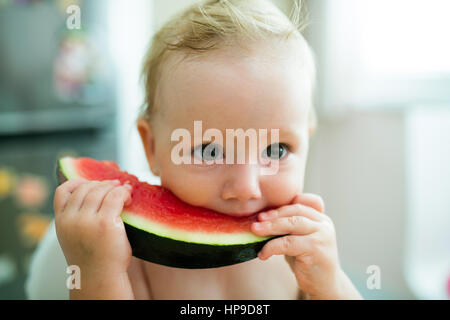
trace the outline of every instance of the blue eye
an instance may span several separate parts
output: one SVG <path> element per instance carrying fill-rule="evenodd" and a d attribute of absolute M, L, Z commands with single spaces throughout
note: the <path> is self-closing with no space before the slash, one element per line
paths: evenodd
<path fill-rule="evenodd" d="M 202 160 L 207 161 L 212 161 L 220 159 L 223 157 L 223 153 L 222 149 L 219 145 L 212 143 L 208 143 L 210 144 L 203 144 L 196 147 L 195 147 L 193 151 L 192 150 L 193 155 Z"/>
<path fill-rule="evenodd" d="M 276 144 L 272 144 L 266 148 L 267 149 L 263 152 L 263 156 L 266 157 L 276 160 L 282 159 L 286 155 L 289 150 L 289 148 L 286 144 L 280 143 L 282 144 L 274 143 Z"/>

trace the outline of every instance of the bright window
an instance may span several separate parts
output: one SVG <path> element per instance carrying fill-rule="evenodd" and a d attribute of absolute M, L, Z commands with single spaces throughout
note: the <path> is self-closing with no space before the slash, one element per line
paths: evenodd
<path fill-rule="evenodd" d="M 322 108 L 335 111 L 340 110 L 367 108 L 404 108 L 419 104 L 424 105 L 450 105 L 450 1 L 446 0 L 318 0 L 314 5 L 313 36 L 319 39 L 320 47 L 318 54 L 320 78 L 322 85 Z"/>

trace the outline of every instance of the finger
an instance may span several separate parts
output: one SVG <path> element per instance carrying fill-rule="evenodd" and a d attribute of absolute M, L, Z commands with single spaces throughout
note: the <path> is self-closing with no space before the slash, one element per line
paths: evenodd
<path fill-rule="evenodd" d="M 88 194 L 86 195 L 80 208 L 80 210 L 86 213 L 95 214 L 97 213 L 100 207 L 103 200 L 109 191 L 116 187 L 121 182 L 117 180 L 115 181 L 106 180 L 108 181 L 103 181 L 99 184 L 89 190 Z"/>
<path fill-rule="evenodd" d="M 67 181 L 60 185 L 55 189 L 54 202 L 53 202 L 55 213 L 56 214 L 64 211 L 68 201 L 70 199 L 71 195 L 74 191 L 76 189 L 82 184 L 88 182 L 88 180 L 87 180 L 79 178 L 75 179 L 72 179 Z"/>
<path fill-rule="evenodd" d="M 318 195 L 310 193 L 299 193 L 301 194 L 297 194 L 295 198 L 293 199 L 292 203 L 299 203 L 313 208 L 319 212 L 324 213 L 325 211 L 325 205 L 323 199 Z"/>
<path fill-rule="evenodd" d="M 128 184 L 123 185 L 128 189 L 130 193 L 128 198 L 126 200 L 124 204 L 124 206 L 128 206 L 131 205 L 132 201 L 132 186 Z"/>
<path fill-rule="evenodd" d="M 122 212 L 125 204 L 131 196 L 131 187 L 132 186 L 128 187 L 124 186 L 119 186 L 114 188 L 107 194 L 103 200 L 101 207 L 99 211 L 99 216 L 108 218 L 109 217 L 118 222 L 118 218 Z"/>
<path fill-rule="evenodd" d="M 67 203 L 65 210 L 68 214 L 71 214 L 79 212 L 85 197 L 89 193 L 91 189 L 101 184 L 101 181 L 89 181 L 86 183 L 82 184 L 75 189 L 72 193 Z"/>
<path fill-rule="evenodd" d="M 325 219 L 325 215 L 319 212 L 315 209 L 311 207 L 298 203 L 292 204 L 280 207 L 281 208 L 274 209 L 264 212 L 258 213 L 258 221 L 268 221 L 276 219 L 282 217 L 286 217 L 298 215 L 306 217 L 314 221 L 322 221 Z"/>
<path fill-rule="evenodd" d="M 258 256 L 261 260 L 265 260 L 273 255 L 277 255 L 298 256 L 305 254 L 311 251 L 311 247 L 309 239 L 305 236 L 292 235 L 288 236 L 281 237 L 268 241 L 258 254 Z"/>
<path fill-rule="evenodd" d="M 319 227 L 317 222 L 303 216 L 295 215 L 290 216 L 282 218 L 278 218 L 270 221 L 258 222 L 253 223 L 251 227 L 254 233 L 261 236 L 293 234 L 294 235 L 307 235 L 312 233 L 318 231 Z"/>

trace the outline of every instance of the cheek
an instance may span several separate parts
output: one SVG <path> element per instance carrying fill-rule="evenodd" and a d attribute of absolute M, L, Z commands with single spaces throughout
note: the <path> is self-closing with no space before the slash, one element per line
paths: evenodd
<path fill-rule="evenodd" d="M 168 145 L 166 140 L 160 140 L 158 146 L 156 155 L 160 170 L 161 185 L 170 190 L 179 198 L 183 201 L 192 205 L 206 206 L 210 199 L 214 199 L 217 177 L 210 173 L 204 173 L 194 170 L 188 165 L 176 165 L 171 159 L 171 154 L 172 150 Z"/>
<path fill-rule="evenodd" d="M 284 168 L 280 168 L 279 172 L 275 175 L 267 176 L 262 177 L 261 183 L 266 200 L 269 205 L 278 206 L 286 205 L 292 201 L 297 192 L 303 192 L 304 175 L 304 171 L 300 165 L 298 167 Z"/>
<path fill-rule="evenodd" d="M 161 174 L 161 182 L 162 186 L 170 190 L 179 198 L 185 202 L 197 206 L 208 206 L 208 202 L 217 197 L 216 189 L 218 186 L 219 181 L 212 172 L 204 173 L 193 170 L 187 165 L 174 165 L 170 160 L 162 167 Z"/>

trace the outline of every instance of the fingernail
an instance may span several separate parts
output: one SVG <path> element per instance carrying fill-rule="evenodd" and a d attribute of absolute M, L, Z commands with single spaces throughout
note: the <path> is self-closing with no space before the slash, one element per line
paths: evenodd
<path fill-rule="evenodd" d="M 261 218 L 264 219 L 268 219 L 273 217 L 274 216 L 273 212 L 265 212 L 261 214 Z"/>
<path fill-rule="evenodd" d="M 267 211 L 269 212 L 265 212 L 261 214 L 261 217 L 263 220 L 273 218 L 275 216 L 275 212 L 273 211 Z"/>
<path fill-rule="evenodd" d="M 257 222 L 255 223 L 254 224 L 254 228 L 258 230 L 261 230 L 268 226 L 269 222 L 260 222 L 262 223 Z"/>
<path fill-rule="evenodd" d="M 256 222 L 254 223 L 253 224 L 254 229 L 258 229 L 257 230 L 261 229 L 261 223 Z"/>
<path fill-rule="evenodd" d="M 126 184 L 122 185 L 130 191 L 132 190 L 132 186 L 128 184 Z"/>

